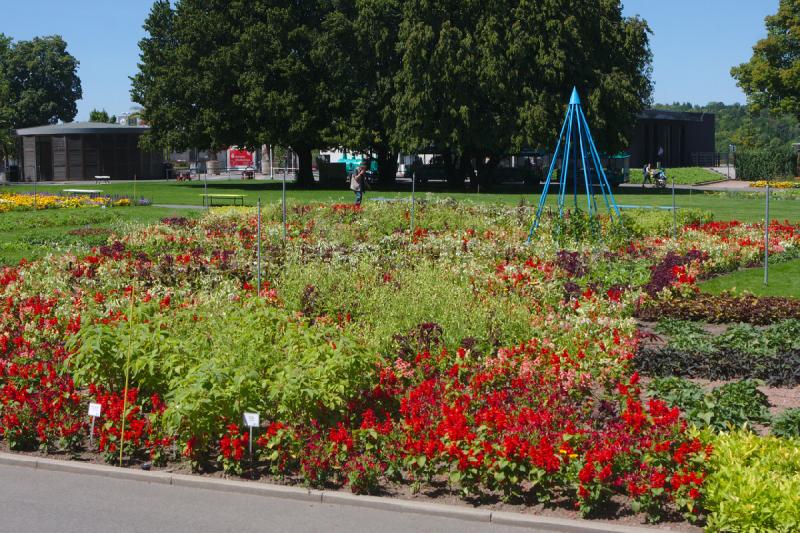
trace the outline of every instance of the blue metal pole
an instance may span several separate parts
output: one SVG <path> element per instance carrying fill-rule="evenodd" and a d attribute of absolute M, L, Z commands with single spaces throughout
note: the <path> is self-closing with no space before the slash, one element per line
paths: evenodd
<path fill-rule="evenodd" d="M 578 150 L 573 150 L 573 185 L 574 189 L 573 194 L 573 202 L 576 212 L 578 208 L 577 190 L 578 180 L 578 168 L 577 162 Z M 576 120 L 577 126 L 576 132 L 578 140 L 580 141 L 580 122 Z"/>
<path fill-rule="evenodd" d="M 589 151 L 591 159 L 596 169 L 597 173 L 598 184 L 600 185 L 601 192 L 607 208 L 610 213 L 612 209 L 606 194 L 604 181 L 601 177 L 602 167 L 602 163 L 599 159 L 599 155 L 595 158 L 595 152 L 592 151 L 594 144 L 585 116 L 581 110 L 581 119 L 587 134 L 587 138 L 589 142 Z"/>
<path fill-rule="evenodd" d="M 568 113 L 568 120 L 569 122 L 564 155 L 562 171 L 560 178 L 561 189 L 560 187 L 558 206 L 559 206 L 559 216 L 563 218 L 563 211 L 566 188 L 566 183 L 568 178 L 569 164 L 569 157 L 571 148 L 572 132 L 572 120 L 574 111 L 573 106 L 570 106 Z"/>
<path fill-rule="evenodd" d="M 563 136 L 568 124 L 568 117 L 565 117 L 564 121 L 550 165 L 547 176 L 533 223 L 530 229 L 527 243 L 530 243 L 533 233 L 538 227 L 540 219 L 549 191 L 549 187 L 551 183 L 552 176 L 561 146 Z"/>
<path fill-rule="evenodd" d="M 592 214 L 592 206 L 591 201 L 593 197 L 593 193 L 590 187 L 589 179 L 587 171 L 583 139 L 583 135 L 581 135 L 581 125 L 580 116 L 578 122 L 579 123 L 578 134 L 580 144 L 581 162 L 583 169 L 584 180 L 586 188 L 588 213 L 591 218 Z M 579 115 L 581 114 L 579 110 Z M 577 200 L 576 205 L 577 207 Z"/>
<path fill-rule="evenodd" d="M 602 179 L 602 183 L 608 188 L 608 194 L 615 213 L 619 218 L 620 214 L 620 211 L 616 202 L 612 191 L 602 166 L 592 135 L 585 118 L 584 116 L 583 120 L 585 124 L 587 124 L 587 133 L 590 143 L 590 149 L 594 157 L 598 172 L 598 178 Z"/>

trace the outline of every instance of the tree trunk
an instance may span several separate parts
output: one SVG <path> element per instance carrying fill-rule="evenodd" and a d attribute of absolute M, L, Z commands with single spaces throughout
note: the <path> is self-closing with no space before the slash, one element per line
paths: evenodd
<path fill-rule="evenodd" d="M 312 188 L 315 184 L 312 167 L 312 150 L 310 146 L 302 144 L 297 144 L 292 147 L 298 156 L 298 169 L 296 177 L 296 182 L 299 187 L 304 188 Z"/>
<path fill-rule="evenodd" d="M 447 184 L 454 189 L 463 189 L 466 181 L 468 172 L 471 167 L 469 154 L 463 152 L 461 155 L 455 158 L 455 165 L 452 174 L 448 173 L 447 178 Z"/>
<path fill-rule="evenodd" d="M 464 182 L 464 178 L 460 163 L 460 157 L 447 152 L 445 156 L 445 160 L 447 179 L 448 186 L 451 188 L 463 188 Z"/>
<path fill-rule="evenodd" d="M 396 182 L 396 178 L 398 166 L 398 154 L 386 148 L 376 148 L 378 167 L 379 181 L 382 186 L 393 186 Z"/>
<path fill-rule="evenodd" d="M 495 155 L 489 155 L 488 157 L 484 154 L 476 157 L 477 177 L 477 182 L 482 189 L 489 189 L 495 185 L 494 175 L 495 171 L 498 166 L 500 161 L 500 157 Z"/>

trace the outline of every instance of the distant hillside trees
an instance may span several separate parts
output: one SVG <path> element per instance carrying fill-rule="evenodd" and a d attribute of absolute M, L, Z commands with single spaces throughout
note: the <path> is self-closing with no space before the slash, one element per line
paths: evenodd
<path fill-rule="evenodd" d="M 777 150 L 789 147 L 795 142 L 800 142 L 800 120 L 789 114 L 774 114 L 767 111 L 754 111 L 750 106 L 736 103 L 730 105 L 719 102 L 712 102 L 705 105 L 694 105 L 690 103 L 656 104 L 654 108 L 675 111 L 712 113 L 716 115 L 716 151 L 726 153 L 730 144 L 735 144 L 738 150 Z"/>

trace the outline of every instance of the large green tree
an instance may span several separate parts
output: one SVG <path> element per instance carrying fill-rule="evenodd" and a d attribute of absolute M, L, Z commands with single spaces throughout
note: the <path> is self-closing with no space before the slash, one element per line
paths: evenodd
<path fill-rule="evenodd" d="M 323 135 L 332 122 L 330 99 L 320 65 L 325 60 L 316 54 L 316 44 L 325 12 L 321 1 L 236 0 L 178 0 L 172 7 L 167 0 L 160 0 L 155 3 L 145 24 L 147 35 L 140 43 L 141 53 L 140 70 L 133 78 L 132 98 L 144 107 L 143 117 L 152 128 L 145 141 L 150 145 L 180 149 L 193 147 L 217 149 L 232 145 L 254 147 L 264 144 L 290 145 L 300 158 L 298 181 L 305 186 L 313 181 L 311 152 L 324 144 Z"/>
<path fill-rule="evenodd" d="M 767 110 L 778 113 L 788 113 L 800 119 L 800 0 L 781 0 L 776 14 L 766 18 L 767 37 L 759 41 L 754 47 L 750 61 L 733 68 L 731 73 L 745 93 L 753 111 Z"/>
<path fill-rule="evenodd" d="M 13 126 L 13 110 L 11 104 L 10 85 L 5 70 L 6 58 L 10 50 L 11 39 L 0 33 L 0 149 L 6 168 L 12 154 L 14 145 L 12 132 Z"/>
<path fill-rule="evenodd" d="M 297 180 L 302 185 L 313 184 L 312 165 L 312 149 L 327 146 L 326 134 L 334 122 L 333 110 L 335 101 L 339 96 L 329 82 L 325 65 L 329 59 L 325 56 L 326 47 L 320 47 L 320 41 L 324 35 L 323 28 L 329 17 L 336 16 L 332 0 L 253 0 L 241 13 L 241 30 L 236 55 L 244 60 L 238 79 L 241 92 L 242 108 L 247 116 L 247 138 L 251 142 L 277 144 L 291 147 L 298 155 L 299 166 Z"/>
<path fill-rule="evenodd" d="M 402 16 L 402 0 L 340 0 L 326 17 L 318 44 L 319 56 L 327 59 L 322 64 L 331 89 L 331 104 L 333 108 L 333 122 L 326 132 L 326 136 L 333 145 L 376 155 L 381 183 L 388 184 L 395 181 L 399 147 L 392 137 L 396 122 L 396 115 L 392 100 L 396 92 L 396 76 L 401 67 L 401 57 L 397 47 L 398 33 Z"/>
<path fill-rule="evenodd" d="M 502 157 L 525 146 L 549 146 L 557 136 L 572 86 L 578 87 L 600 148 L 611 152 L 625 147 L 637 114 L 651 99 L 649 29 L 643 19 L 623 17 L 619 0 L 586 0 L 578 4 L 572 0 L 406 0 L 404 6 L 398 45 L 402 55 L 402 68 L 398 74 L 395 107 L 397 111 L 396 141 L 407 151 L 432 146 L 445 154 L 460 154 L 462 169 L 474 160 L 479 180 L 486 182 Z M 462 179 L 466 171 L 455 177 Z"/>
<path fill-rule="evenodd" d="M 9 51 L 5 54 L 3 70 L 9 85 L 10 106 L 13 110 L 15 129 L 45 124 L 53 124 L 59 121 L 71 122 L 77 114 L 77 101 L 82 98 L 81 84 L 77 72 L 79 61 L 67 52 L 67 43 L 59 36 L 37 37 L 29 41 L 19 41 L 11 44 Z"/>
<path fill-rule="evenodd" d="M 142 106 L 141 117 L 152 127 L 147 135 L 143 136 L 143 144 L 152 149 L 175 149 L 200 148 L 218 150 L 237 144 L 246 144 L 246 130 L 243 118 L 238 82 L 240 72 L 233 49 L 237 42 L 240 29 L 234 10 L 241 2 L 190 0 L 179 1 L 173 9 L 168 0 L 158 0 L 154 4 L 144 26 L 147 36 L 140 41 L 140 53 L 139 71 L 132 79 L 132 99 Z"/>
<path fill-rule="evenodd" d="M 11 130 L 45 124 L 72 121 L 78 112 L 76 102 L 82 97 L 81 83 L 77 75 L 78 61 L 67 50 L 67 43 L 59 36 L 37 37 L 29 41 L 14 42 L 5 35 L 0 34 L 0 148 L 6 161 L 10 155 L 13 148 Z"/>
<path fill-rule="evenodd" d="M 547 146 L 557 133 L 572 85 L 579 87 L 601 148 L 611 152 L 625 146 L 637 112 L 648 103 L 652 91 L 647 23 L 637 18 L 623 18 L 620 0 L 547 0 L 178 0 L 174 5 L 158 0 L 147 21 L 139 73 L 133 79 L 133 99 L 145 107 L 145 118 L 152 128 L 149 140 L 174 148 L 272 144 L 291 146 L 300 156 L 299 182 L 311 183 L 311 149 L 340 146 L 377 154 L 383 178 L 393 180 L 398 150 L 411 152 L 432 147 L 446 156 L 456 182 L 474 174 L 486 182 L 502 157 L 526 146 Z"/>

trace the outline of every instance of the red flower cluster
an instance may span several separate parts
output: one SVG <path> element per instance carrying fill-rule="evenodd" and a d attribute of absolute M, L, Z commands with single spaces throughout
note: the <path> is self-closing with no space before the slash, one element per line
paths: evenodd
<path fill-rule="evenodd" d="M 56 316 L 56 298 L 46 299 L 37 296 L 15 299 L 10 296 L 0 301 L 0 436 L 6 439 L 12 449 L 74 449 L 81 440 L 81 432 L 85 425 L 80 415 L 81 402 L 71 377 L 65 370 L 67 355 L 61 340 L 74 326 L 74 321 Z M 0 279 L 0 285 L 8 286 L 18 279 L 17 271 L 5 268 Z"/>
<path fill-rule="evenodd" d="M 100 424 L 95 426 L 98 450 L 103 453 L 108 462 L 115 463 L 119 458 L 119 447 L 123 447 L 123 456 L 129 460 L 146 458 L 156 463 L 162 463 L 166 460 L 169 448 L 175 440 L 171 435 L 165 435 L 160 423 L 166 406 L 157 394 L 147 398 L 140 398 L 137 388 L 128 389 L 127 402 L 122 394 L 104 390 L 102 386 L 89 385 L 89 391 L 101 406 L 102 412 Z M 123 431 L 123 416 L 125 421 Z"/>
<path fill-rule="evenodd" d="M 226 472 L 241 474 L 241 462 L 247 449 L 249 440 L 249 436 L 247 432 L 242 432 L 237 424 L 229 424 L 226 429 L 226 433 L 222 436 L 219 443 L 222 463 Z"/>

